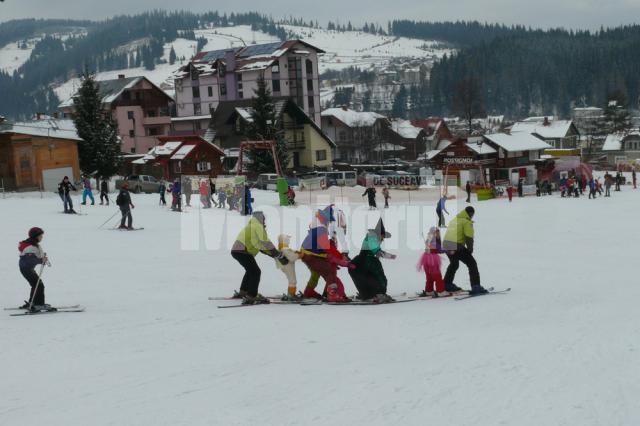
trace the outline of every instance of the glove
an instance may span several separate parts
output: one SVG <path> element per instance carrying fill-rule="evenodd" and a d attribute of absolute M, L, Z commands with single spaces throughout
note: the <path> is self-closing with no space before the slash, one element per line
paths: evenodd
<path fill-rule="evenodd" d="M 289 261 L 281 252 L 277 257 L 276 259 L 284 266 L 288 264 L 289 262 Z"/>
<path fill-rule="evenodd" d="M 351 263 L 348 264 L 348 269 L 350 270 L 354 270 L 358 267 L 355 264 Z"/>

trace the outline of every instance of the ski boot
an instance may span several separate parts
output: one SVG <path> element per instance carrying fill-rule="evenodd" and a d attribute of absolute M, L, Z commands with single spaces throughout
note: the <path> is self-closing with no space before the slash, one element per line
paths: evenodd
<path fill-rule="evenodd" d="M 234 293 L 232 297 L 232 299 L 243 299 L 248 296 L 247 292 L 244 290 L 240 290 L 238 291 L 234 291 Z"/>
<path fill-rule="evenodd" d="M 451 293 L 445 290 L 441 292 L 436 292 L 434 293 L 434 297 L 448 297 L 452 295 Z"/>
<path fill-rule="evenodd" d="M 436 293 L 432 291 L 427 291 L 425 290 L 417 294 L 418 297 L 426 298 L 427 297 L 437 297 L 437 293 Z"/>
<path fill-rule="evenodd" d="M 282 301 L 288 301 L 295 302 L 302 301 L 303 297 L 302 293 L 293 294 L 287 293 L 285 295 L 284 293 L 280 299 Z"/>
<path fill-rule="evenodd" d="M 386 294 L 377 294 L 372 300 L 374 303 L 379 304 L 383 304 L 388 303 L 395 302 L 395 299 L 394 299 L 390 296 Z"/>
<path fill-rule="evenodd" d="M 260 294 L 258 294 L 254 297 L 247 295 L 247 296 L 243 298 L 243 300 L 242 304 L 245 305 L 265 304 L 269 304 L 270 303 L 269 299 L 266 298 Z"/>
<path fill-rule="evenodd" d="M 304 298 L 313 299 L 318 299 L 318 300 L 322 299 L 322 295 L 316 292 L 314 288 L 310 288 L 308 287 L 304 289 L 303 296 Z"/>
<path fill-rule="evenodd" d="M 453 283 L 451 283 L 451 284 L 447 286 L 446 284 L 445 289 L 445 290 L 450 293 L 456 293 L 461 291 L 464 290 Z"/>
<path fill-rule="evenodd" d="M 327 286 L 327 301 L 333 303 L 349 303 L 351 300 L 340 294 L 337 284 L 334 284 Z"/>
<path fill-rule="evenodd" d="M 472 296 L 480 295 L 489 293 L 488 292 L 488 291 L 480 285 L 474 285 L 476 286 L 472 286 L 471 290 L 469 291 L 469 295 Z"/>

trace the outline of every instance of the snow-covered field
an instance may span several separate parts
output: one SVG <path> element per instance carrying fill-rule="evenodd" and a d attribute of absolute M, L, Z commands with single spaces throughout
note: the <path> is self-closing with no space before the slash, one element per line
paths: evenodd
<path fill-rule="evenodd" d="M 134 195 L 134 223 L 146 230 L 126 232 L 98 228 L 117 207 L 83 207 L 84 216 L 63 216 L 59 199 L 53 194 L 10 195 L 0 201 L 0 274 L 4 277 L 0 292 L 2 306 L 18 305 L 29 289 L 17 269 L 17 244 L 32 225 L 46 229 L 44 245 L 53 265 L 43 275 L 49 304 L 85 304 L 86 313 L 19 317 L 0 314 L 0 366 L 0 425 L 20 424 L 35 416 L 53 425 L 305 425 L 637 425 L 640 421 L 640 408 L 636 402 L 640 387 L 640 324 L 637 317 L 638 204 L 640 193 L 627 187 L 609 199 L 562 199 L 557 196 L 476 203 L 476 253 L 484 286 L 513 287 L 512 293 L 462 301 L 446 299 L 381 306 L 260 306 L 238 309 L 219 309 L 206 297 L 228 295 L 239 286 L 242 271 L 226 250 L 182 250 L 195 241 L 184 237 L 200 224 L 212 234 L 199 242 L 214 247 L 223 229 L 233 237 L 246 219 L 220 211 L 192 209 L 181 216 L 157 205 L 156 195 Z M 394 235 L 384 245 L 399 258 L 384 262 L 392 293 L 421 291 L 425 280 L 414 268 L 420 253 L 420 233 L 436 221 L 430 194 L 415 195 L 408 206 L 408 194 L 394 192 L 386 223 Z M 285 279 L 267 256 L 257 257 L 263 271 L 261 293 L 270 295 L 286 291 Z M 350 230 L 356 243 L 364 236 L 364 217 L 374 221 L 378 214 L 366 212 L 355 190 L 348 195 L 353 213 Z M 257 205 L 265 205 L 269 234 L 275 239 L 282 222 L 273 193 L 255 191 Z M 302 206 L 286 210 L 298 218 L 300 230 L 306 229 L 311 211 Z M 466 269 L 462 265 L 455 282 L 468 288 Z M 305 266 L 296 265 L 300 284 L 309 277 Z M 349 294 L 356 292 L 344 269 L 341 273 Z M 416 220 L 416 206 L 424 205 L 425 223 Z M 294 221 L 289 217 L 283 221 L 290 230 Z M 309 195 L 300 193 L 298 199 L 304 203 Z"/>

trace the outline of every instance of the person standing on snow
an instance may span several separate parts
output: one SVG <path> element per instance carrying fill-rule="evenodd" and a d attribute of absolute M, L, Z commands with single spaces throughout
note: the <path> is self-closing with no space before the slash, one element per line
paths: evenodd
<path fill-rule="evenodd" d="M 588 183 L 589 189 L 589 193 L 588 198 L 591 199 L 596 199 L 596 193 L 597 185 L 596 180 L 592 177 L 589 181 L 589 185 Z"/>
<path fill-rule="evenodd" d="M 518 197 L 520 197 L 520 198 L 524 196 L 523 191 L 523 180 L 521 179 L 519 179 L 517 186 Z"/>
<path fill-rule="evenodd" d="M 446 195 L 443 195 L 438 202 L 436 207 L 436 211 L 438 218 L 438 227 L 446 227 L 445 224 L 444 214 L 442 213 L 447 213 L 445 214 L 449 215 L 449 213 L 446 209 L 446 203 L 447 199 Z"/>
<path fill-rule="evenodd" d="M 181 201 L 182 191 L 180 179 L 176 178 L 173 184 L 171 189 L 172 195 L 172 205 L 171 207 L 172 211 L 176 211 L 181 212 Z"/>
<path fill-rule="evenodd" d="M 287 197 L 289 206 L 294 206 L 295 204 L 295 199 L 296 195 L 294 189 L 290 186 L 289 185 L 287 192 Z"/>
<path fill-rule="evenodd" d="M 253 200 L 251 191 L 249 186 L 248 185 L 244 185 L 244 190 L 243 188 L 242 194 L 243 200 L 241 208 L 241 214 L 245 216 L 253 214 L 252 213 L 252 204 Z"/>
<path fill-rule="evenodd" d="M 346 297 L 343 284 L 337 276 L 338 266 L 351 267 L 349 262 L 338 250 L 335 241 L 331 240 L 328 228 L 329 223 L 335 220 L 333 216 L 333 206 L 329 206 L 316 212 L 315 221 L 310 228 L 301 248 L 302 260 L 312 273 L 304 293 L 304 297 L 319 298 L 323 297 L 314 291 L 318 276 L 323 278 L 325 282 L 325 291 L 328 301 L 344 303 L 350 301 Z"/>
<path fill-rule="evenodd" d="M 385 238 L 390 238 L 391 234 L 386 231 L 382 219 L 379 219 L 376 228 L 369 230 L 363 242 L 360 253 L 351 261 L 353 267 L 349 267 L 349 273 L 358 291 L 360 300 L 371 300 L 377 303 L 387 303 L 392 302 L 395 300 L 387 295 L 387 286 L 388 282 L 379 258 L 396 259 L 395 255 L 387 253 L 381 249 L 381 245 Z"/>
<path fill-rule="evenodd" d="M 58 186 L 58 192 L 60 196 L 63 201 L 64 209 L 64 213 L 73 214 L 77 214 L 73 208 L 73 204 L 72 200 L 70 196 L 70 190 L 76 191 L 76 187 L 70 182 L 68 176 L 65 176 L 62 181 Z"/>
<path fill-rule="evenodd" d="M 158 190 L 160 197 L 159 201 L 159 205 L 166 206 L 165 194 L 167 191 L 166 183 L 164 179 L 161 179 Z"/>
<path fill-rule="evenodd" d="M 467 195 L 467 197 L 466 202 L 469 203 L 471 202 L 471 195 L 472 191 L 470 181 L 467 181 L 466 184 L 465 188 Z"/>
<path fill-rule="evenodd" d="M 135 207 L 132 202 L 129 190 L 128 189 L 129 186 L 127 182 L 123 182 L 121 186 L 120 191 L 116 199 L 116 203 L 119 207 L 122 216 L 120 225 L 118 229 L 122 229 L 133 230 L 131 209 L 134 209 Z M 128 224 L 125 226 L 125 222 Z"/>
<path fill-rule="evenodd" d="M 423 297 L 429 296 L 436 297 L 443 297 L 451 295 L 445 289 L 444 281 L 441 272 L 441 260 L 440 253 L 444 253 L 441 241 L 440 230 L 436 227 L 430 228 L 425 243 L 425 250 L 419 261 L 417 267 L 418 271 L 423 270 L 425 274 L 425 290 L 419 295 Z M 434 283 L 435 285 L 435 293 L 434 290 Z"/>
<path fill-rule="evenodd" d="M 607 172 L 604 177 L 605 183 L 605 197 L 610 197 L 610 190 L 613 183 L 612 176 Z"/>
<path fill-rule="evenodd" d="M 255 211 L 245 228 L 239 233 L 237 238 L 232 247 L 231 255 L 245 270 L 240 289 L 235 295 L 239 298 L 243 298 L 243 304 L 252 304 L 269 303 L 269 300 L 258 293 L 261 274 L 261 270 L 256 262 L 255 257 L 260 251 L 277 260 L 283 265 L 287 265 L 289 261 L 282 253 L 277 250 L 269 239 L 266 230 L 265 215 L 260 211 Z"/>
<path fill-rule="evenodd" d="M 209 183 L 205 180 L 202 180 L 199 186 L 200 200 L 202 204 L 204 209 L 212 208 L 211 207 L 211 200 L 209 190 L 210 192 L 210 187 Z"/>
<path fill-rule="evenodd" d="M 364 198 L 365 194 L 368 198 L 369 209 L 372 210 L 377 209 L 376 199 L 376 191 L 375 187 L 371 184 L 365 191 L 362 195 Z"/>
<path fill-rule="evenodd" d="M 95 205 L 95 201 L 92 193 L 92 189 L 90 180 L 87 176 L 83 176 L 83 189 L 84 187 L 82 198 L 82 205 L 86 205 L 86 199 L 88 196 L 91 201 L 91 205 Z"/>
<path fill-rule="evenodd" d="M 109 206 L 109 199 L 108 195 L 109 191 L 108 187 L 108 183 L 106 179 L 101 180 L 100 193 L 100 205 L 103 205 L 106 200 L 106 205 Z"/>
<path fill-rule="evenodd" d="M 514 190 L 512 185 L 510 184 L 509 183 L 506 190 L 509 202 L 511 203 L 513 198 L 513 190 Z"/>
<path fill-rule="evenodd" d="M 620 172 L 617 172 L 615 178 L 615 191 L 621 191 L 621 188 L 620 188 L 622 181 L 622 176 Z"/>
<path fill-rule="evenodd" d="M 187 207 L 191 207 L 190 203 L 193 190 L 190 178 L 184 176 L 182 184 L 182 189 L 185 196 L 186 205 Z"/>
<path fill-rule="evenodd" d="M 51 310 L 56 310 L 45 304 L 45 289 L 44 284 L 41 279 L 41 274 L 36 273 L 35 268 L 38 265 L 45 265 L 49 262 L 40 244 L 43 238 L 44 232 L 41 228 L 35 227 L 29 230 L 27 239 L 19 243 L 19 268 L 21 273 L 31 287 L 29 301 L 20 307 L 23 309 L 31 309 L 32 311 Z"/>
<path fill-rule="evenodd" d="M 295 267 L 295 262 L 300 259 L 300 254 L 289 247 L 291 236 L 282 234 L 278 238 L 278 249 L 289 262 L 284 266 L 277 258 L 275 261 L 276 267 L 284 273 L 288 281 L 287 293 L 283 296 L 282 300 L 299 300 L 302 298 L 297 294 L 297 281 Z"/>
<path fill-rule="evenodd" d="M 637 189 L 637 178 L 635 169 L 633 170 L 632 171 L 632 177 L 633 189 Z"/>
<path fill-rule="evenodd" d="M 383 196 L 384 198 L 385 204 L 384 208 L 389 208 L 389 199 L 391 198 L 390 195 L 389 189 L 387 185 L 385 185 L 382 191 Z"/>
<path fill-rule="evenodd" d="M 449 292 L 456 292 L 462 290 L 453 283 L 460 262 L 468 266 L 471 286 L 471 290 L 469 294 L 473 295 L 486 293 L 488 291 L 482 287 L 480 281 L 480 277 L 476 261 L 473 256 L 474 244 L 474 228 L 472 219 L 475 213 L 475 209 L 469 205 L 453 219 L 450 223 L 443 242 L 443 249 L 445 250 L 450 263 L 446 271 L 444 279 L 445 285 L 445 290 Z"/>

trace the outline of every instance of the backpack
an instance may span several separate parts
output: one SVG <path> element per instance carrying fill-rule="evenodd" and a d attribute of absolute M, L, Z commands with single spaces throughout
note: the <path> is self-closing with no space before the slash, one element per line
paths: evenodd
<path fill-rule="evenodd" d="M 116 199 L 116 205 L 121 206 L 125 203 L 125 202 L 122 190 L 118 195 Z"/>

